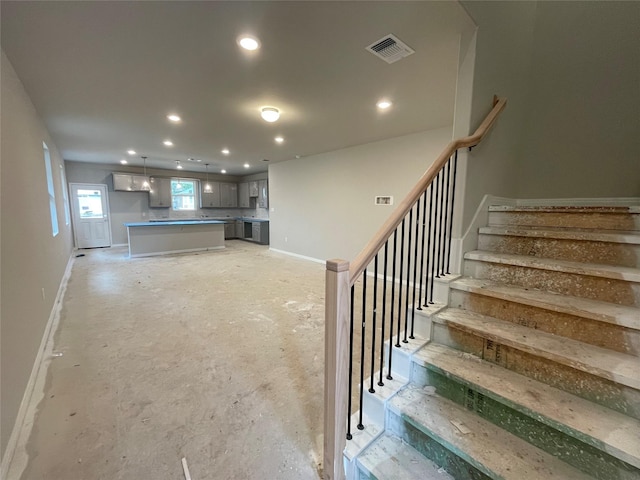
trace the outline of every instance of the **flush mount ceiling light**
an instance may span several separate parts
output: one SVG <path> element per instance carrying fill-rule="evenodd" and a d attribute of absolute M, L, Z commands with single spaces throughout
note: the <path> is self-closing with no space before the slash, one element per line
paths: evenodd
<path fill-rule="evenodd" d="M 250 166 L 247 162 L 246 164 L 245 162 L 244 167 L 246 169 L 250 168 Z"/>
<path fill-rule="evenodd" d="M 164 140 L 163 143 L 164 145 L 169 147 L 174 145 L 172 141 L 168 139 Z"/>
<path fill-rule="evenodd" d="M 130 155 L 135 155 L 136 153 L 136 151 L 132 149 L 128 149 L 130 150 L 127 150 L 127 153 Z"/>
<path fill-rule="evenodd" d="M 126 159 L 122 159 L 121 158 L 120 163 L 124 165 L 128 163 Z"/>
<path fill-rule="evenodd" d="M 229 149 L 225 148 L 221 150 L 221 153 L 225 155 L 228 155 L 230 153 Z"/>
<path fill-rule="evenodd" d="M 385 110 L 391 107 L 393 103 L 387 100 L 381 100 L 376 104 L 379 109 L 381 110 Z"/>
<path fill-rule="evenodd" d="M 257 50 L 260 46 L 259 40 L 255 37 L 248 35 L 244 35 L 239 37 L 237 41 L 240 46 L 244 49 L 249 51 L 253 51 Z"/>
<path fill-rule="evenodd" d="M 278 143 L 282 143 L 284 142 L 284 138 L 281 136 L 275 137 L 274 141 Z"/>
<path fill-rule="evenodd" d="M 280 113 L 278 109 L 274 107 L 263 107 L 261 110 L 261 117 L 266 121 L 271 123 L 276 121 L 279 119 Z"/>
<path fill-rule="evenodd" d="M 168 120 L 174 123 L 178 123 L 181 122 L 181 117 L 175 114 L 170 114 L 166 116 Z"/>
<path fill-rule="evenodd" d="M 176 167 L 177 169 L 181 169 L 183 168 L 180 162 L 181 161 L 176 160 Z"/>
<path fill-rule="evenodd" d="M 222 174 L 226 174 L 228 172 L 224 169 L 222 169 L 221 172 Z"/>

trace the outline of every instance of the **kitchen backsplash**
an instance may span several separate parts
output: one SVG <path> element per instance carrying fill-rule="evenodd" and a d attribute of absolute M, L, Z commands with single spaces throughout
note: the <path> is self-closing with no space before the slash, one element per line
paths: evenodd
<path fill-rule="evenodd" d="M 176 219 L 209 218 L 215 219 L 232 218 L 240 217 L 265 219 L 269 219 L 269 210 L 264 208 L 256 208 L 252 209 L 242 208 L 216 208 L 198 209 L 194 211 L 174 211 L 169 208 L 150 208 L 147 213 L 147 219 L 150 220 Z M 143 217 L 142 221 L 146 220 Z"/>

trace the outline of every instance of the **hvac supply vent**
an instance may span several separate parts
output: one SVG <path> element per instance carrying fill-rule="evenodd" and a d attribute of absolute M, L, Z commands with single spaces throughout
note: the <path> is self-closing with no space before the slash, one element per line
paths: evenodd
<path fill-rule="evenodd" d="M 405 57 L 415 53 L 410 47 L 393 35 L 389 34 L 366 47 L 366 49 L 389 64 L 391 64 Z"/>
<path fill-rule="evenodd" d="M 393 205 L 393 196 L 376 196 L 375 199 L 375 205 Z"/>

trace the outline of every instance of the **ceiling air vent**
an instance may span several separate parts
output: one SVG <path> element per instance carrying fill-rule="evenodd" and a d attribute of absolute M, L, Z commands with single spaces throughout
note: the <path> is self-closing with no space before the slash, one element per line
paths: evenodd
<path fill-rule="evenodd" d="M 389 34 L 366 47 L 366 49 L 389 64 L 393 63 L 401 59 L 414 53 L 414 50 L 393 35 Z"/>

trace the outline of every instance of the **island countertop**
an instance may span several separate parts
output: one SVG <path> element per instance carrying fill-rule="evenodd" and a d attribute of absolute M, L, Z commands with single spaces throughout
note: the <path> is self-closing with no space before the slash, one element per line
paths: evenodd
<path fill-rule="evenodd" d="M 139 227 L 160 226 L 183 225 L 190 225 L 213 224 L 223 224 L 226 222 L 222 220 L 159 220 L 161 221 L 155 220 L 157 221 L 141 222 L 132 222 L 123 224 L 127 227 Z"/>

